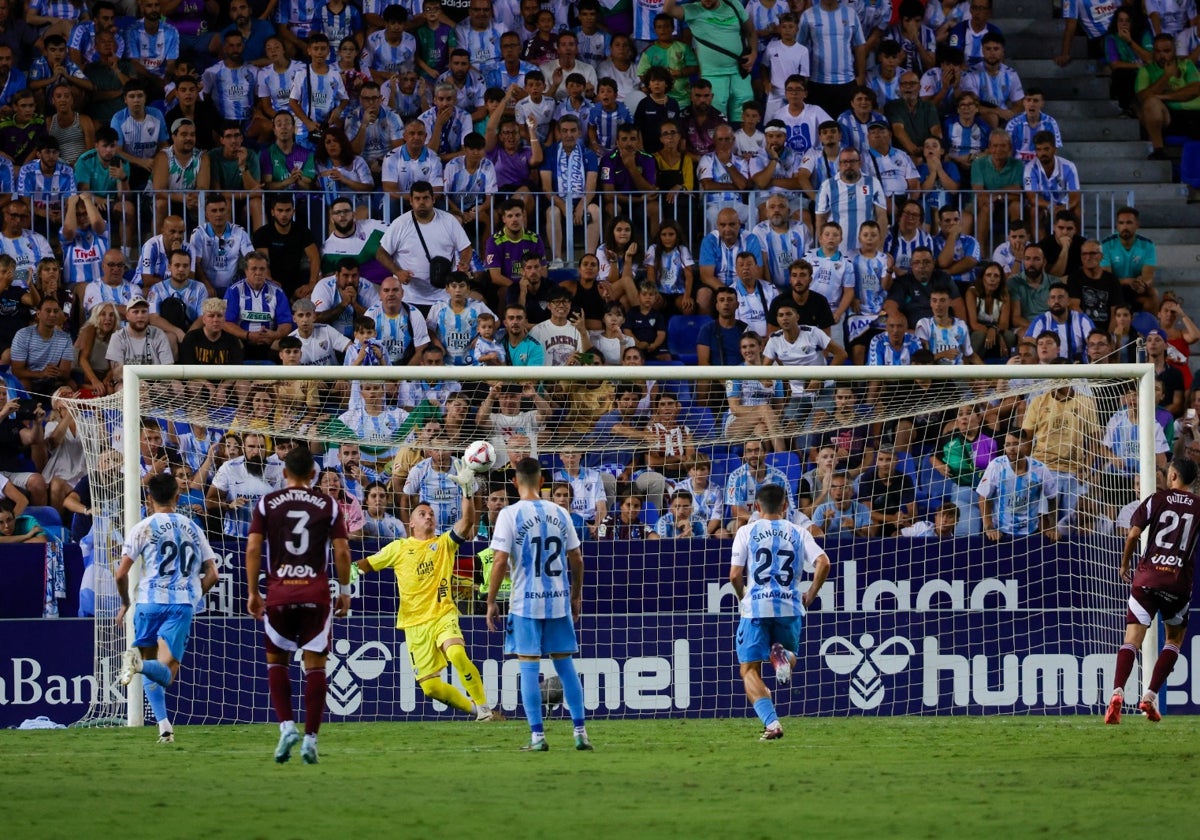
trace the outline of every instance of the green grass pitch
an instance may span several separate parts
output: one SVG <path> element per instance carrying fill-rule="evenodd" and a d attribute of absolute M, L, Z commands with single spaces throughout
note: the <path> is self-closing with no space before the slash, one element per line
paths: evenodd
<path fill-rule="evenodd" d="M 548 721 L 549 753 L 523 755 L 517 748 L 529 737 L 523 719 L 501 724 L 443 723 L 329 724 L 322 729 L 320 765 L 274 764 L 275 726 L 179 727 L 175 745 L 157 745 L 155 728 L 0 732 L 0 812 L 4 838 L 339 838 L 558 838 L 961 837 L 1200 836 L 1196 719 L 1169 716 L 1155 726 L 1129 713 L 1121 727 L 1105 727 L 1099 718 L 991 717 L 785 720 L 786 738 L 759 744 L 756 720 L 690 720 L 594 721 L 588 726 L 596 752 L 575 752 L 567 720 Z"/>

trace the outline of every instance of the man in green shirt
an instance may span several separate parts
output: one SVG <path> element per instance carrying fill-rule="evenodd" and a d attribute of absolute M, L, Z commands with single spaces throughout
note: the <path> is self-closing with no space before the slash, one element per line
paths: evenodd
<path fill-rule="evenodd" d="M 1163 133 L 1165 126 L 1172 126 L 1178 134 L 1192 135 L 1200 128 L 1200 72 L 1190 59 L 1176 57 L 1175 38 L 1168 34 L 1160 34 L 1153 39 L 1152 62 L 1138 69 L 1135 86 L 1140 106 L 1140 117 L 1153 148 L 1148 159 L 1165 160 Z"/>
<path fill-rule="evenodd" d="M 994 246 L 992 233 L 993 215 L 998 203 L 1003 218 L 1010 224 L 1020 219 L 1024 172 L 1024 166 L 1020 160 L 1014 157 L 1011 136 L 1005 131 L 992 131 L 986 155 L 976 159 L 971 165 L 970 182 L 976 198 L 976 214 L 975 235 L 985 254 L 990 254 Z M 964 212 L 964 228 L 970 230 Z M 1007 227 L 1000 240 L 1007 235 Z"/>
<path fill-rule="evenodd" d="M 261 227 L 265 222 L 261 193 L 260 163 L 257 154 L 250 153 L 245 147 L 243 130 L 237 121 L 225 121 L 220 136 L 220 146 L 207 152 L 210 162 L 210 176 L 212 188 L 229 191 L 233 203 L 234 221 L 251 230 Z"/>
<path fill-rule="evenodd" d="M 1008 280 L 1008 290 L 1011 298 L 1019 304 L 1020 313 L 1014 312 L 1012 320 L 1014 329 L 1023 333 L 1032 321 L 1049 309 L 1048 297 L 1051 285 L 1064 282 L 1062 278 L 1045 273 L 1045 256 L 1040 246 L 1032 243 L 1026 246 L 1023 257 L 1023 271 L 1013 274 Z"/>
<path fill-rule="evenodd" d="M 713 86 L 713 107 L 733 123 L 740 120 L 742 105 L 755 99 L 749 75 L 757 57 L 757 33 L 743 5 L 735 0 L 700 0 L 682 6 L 676 5 L 676 0 L 664 0 L 663 13 L 687 23 L 693 35 L 693 42 L 701 73 Z"/>

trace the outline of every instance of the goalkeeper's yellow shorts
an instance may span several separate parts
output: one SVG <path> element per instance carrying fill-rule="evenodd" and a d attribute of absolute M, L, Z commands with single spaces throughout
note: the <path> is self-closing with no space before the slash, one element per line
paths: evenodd
<path fill-rule="evenodd" d="M 446 668 L 447 660 L 441 647 L 448 639 L 464 637 L 459 624 L 459 615 L 457 611 L 453 611 L 431 621 L 405 628 L 405 637 L 415 678 L 419 681 L 437 674 Z"/>

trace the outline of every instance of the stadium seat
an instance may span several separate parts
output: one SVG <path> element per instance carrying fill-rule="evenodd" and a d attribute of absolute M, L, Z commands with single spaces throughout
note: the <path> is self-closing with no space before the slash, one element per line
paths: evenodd
<path fill-rule="evenodd" d="M 58 512 L 55 508 L 47 506 L 37 506 L 29 505 L 24 510 L 22 516 L 18 518 L 16 533 L 21 534 L 26 533 L 34 524 L 39 525 L 48 538 L 61 542 L 67 541 L 68 535 Z"/>
<path fill-rule="evenodd" d="M 647 500 L 645 500 L 640 515 L 640 521 L 650 527 L 653 528 L 660 516 L 660 514 L 655 504 Z"/>
<path fill-rule="evenodd" d="M 716 434 L 716 425 L 712 410 L 701 406 L 690 405 L 684 413 L 683 422 L 692 429 L 694 439 L 698 441 L 712 440 Z"/>
<path fill-rule="evenodd" d="M 803 471 L 801 462 L 797 454 L 791 451 L 769 453 L 765 459 L 767 465 L 774 467 L 784 473 L 787 479 L 789 487 L 795 489 L 798 485 Z"/>
<path fill-rule="evenodd" d="M 699 331 L 706 324 L 712 321 L 710 317 L 702 315 L 688 315 L 676 314 L 668 320 L 668 350 L 674 358 L 688 365 L 697 364 L 696 344 Z"/>
<path fill-rule="evenodd" d="M 1200 190 L 1200 140 L 1191 140 L 1184 144 L 1180 170 L 1181 181 L 1194 189 Z"/>

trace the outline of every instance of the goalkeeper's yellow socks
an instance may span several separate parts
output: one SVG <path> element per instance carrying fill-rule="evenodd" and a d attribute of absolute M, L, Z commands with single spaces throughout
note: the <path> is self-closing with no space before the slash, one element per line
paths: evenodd
<path fill-rule="evenodd" d="M 438 700 L 464 712 L 470 713 L 472 709 L 471 701 L 456 688 L 435 676 L 421 682 L 420 684 L 423 691 L 430 699 Z"/>
<path fill-rule="evenodd" d="M 447 658 L 455 670 L 459 675 L 470 698 L 478 707 L 487 707 L 486 696 L 480 673 L 469 657 L 463 645 L 453 645 L 446 652 Z"/>

